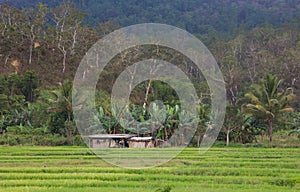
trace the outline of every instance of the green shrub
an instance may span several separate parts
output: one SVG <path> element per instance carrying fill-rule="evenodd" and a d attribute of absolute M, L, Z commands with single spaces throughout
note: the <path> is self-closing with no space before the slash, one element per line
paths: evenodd
<path fill-rule="evenodd" d="M 274 179 L 270 181 L 270 184 L 280 186 L 287 186 L 294 187 L 296 185 L 297 181 L 296 179 Z"/>
<path fill-rule="evenodd" d="M 82 137 L 80 136 L 82 135 L 76 135 L 74 138 L 74 140 L 73 145 L 78 146 L 85 146 L 86 145 Z"/>
<path fill-rule="evenodd" d="M 169 185 L 167 186 L 165 186 L 156 190 L 155 192 L 171 192 L 171 191 L 173 187 Z"/>

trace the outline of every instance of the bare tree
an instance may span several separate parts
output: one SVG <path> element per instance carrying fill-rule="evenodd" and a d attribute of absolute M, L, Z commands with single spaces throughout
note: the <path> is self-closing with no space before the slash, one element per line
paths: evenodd
<path fill-rule="evenodd" d="M 29 28 L 28 35 L 30 39 L 29 52 L 29 58 L 28 63 L 31 64 L 32 62 L 32 54 L 34 46 L 35 41 L 38 35 L 41 35 L 41 32 L 44 25 L 46 21 L 46 14 L 48 13 L 48 9 L 46 5 L 41 3 L 38 3 L 35 8 L 30 8 L 28 9 L 26 14 L 28 18 L 28 22 Z"/>
<path fill-rule="evenodd" d="M 53 21 L 55 22 L 56 37 L 56 41 L 57 47 L 62 54 L 63 55 L 62 68 L 62 72 L 64 73 L 66 69 L 67 59 L 68 52 L 71 55 L 73 55 L 76 53 L 76 49 L 78 32 L 80 26 L 84 18 L 84 13 L 73 8 L 73 4 L 69 2 L 63 3 L 63 4 L 57 7 L 52 10 L 53 17 Z"/>

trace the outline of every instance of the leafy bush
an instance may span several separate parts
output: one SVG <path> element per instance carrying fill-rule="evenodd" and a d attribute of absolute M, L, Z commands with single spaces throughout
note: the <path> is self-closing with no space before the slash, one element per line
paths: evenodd
<path fill-rule="evenodd" d="M 0 145 L 32 145 L 51 146 L 72 145 L 80 146 L 84 146 L 85 144 L 83 140 L 80 135 L 76 135 L 70 138 L 71 137 L 68 138 L 59 134 L 54 134 L 50 132 L 47 128 L 32 128 L 20 126 L 13 126 L 7 128 L 7 132 L 4 134 L 0 135 Z"/>
<path fill-rule="evenodd" d="M 173 187 L 169 185 L 165 186 L 156 190 L 155 192 L 170 192 L 171 191 Z"/>

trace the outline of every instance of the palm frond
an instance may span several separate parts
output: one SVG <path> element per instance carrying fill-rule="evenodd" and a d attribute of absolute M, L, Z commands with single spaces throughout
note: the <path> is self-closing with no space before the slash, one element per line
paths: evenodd
<path fill-rule="evenodd" d="M 294 110 L 292 107 L 289 107 L 281 109 L 277 112 L 282 113 L 287 113 L 295 111 Z"/>
<path fill-rule="evenodd" d="M 259 98 L 257 97 L 252 93 L 246 93 L 245 96 L 246 97 L 250 99 L 252 103 L 259 103 Z"/>

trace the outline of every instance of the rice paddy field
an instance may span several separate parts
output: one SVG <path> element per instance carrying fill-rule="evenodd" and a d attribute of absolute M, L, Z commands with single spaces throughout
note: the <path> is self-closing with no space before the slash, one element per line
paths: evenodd
<path fill-rule="evenodd" d="M 200 154 L 198 148 L 188 148 L 183 151 L 174 159 L 169 162 L 154 168 L 140 169 L 128 169 L 114 166 L 107 163 L 92 153 L 88 148 L 74 147 L 0 147 L 0 192 L 30 192 L 34 191 L 49 192 L 126 192 L 185 192 L 195 192 L 202 191 L 206 192 L 219 191 L 223 192 L 248 191 L 260 191 L 285 192 L 300 191 L 300 148 L 211 148 L 205 154 Z M 130 149 L 126 149 L 126 153 L 130 154 Z"/>

